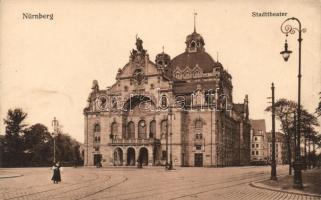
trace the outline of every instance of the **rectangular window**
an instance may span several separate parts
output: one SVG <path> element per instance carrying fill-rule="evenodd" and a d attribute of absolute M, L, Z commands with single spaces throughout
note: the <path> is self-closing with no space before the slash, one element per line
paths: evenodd
<path fill-rule="evenodd" d="M 259 144 L 256 144 L 256 148 L 260 147 L 259 146 Z"/>
<path fill-rule="evenodd" d="M 260 152 L 256 151 L 256 155 L 259 155 L 259 153 Z"/>
<path fill-rule="evenodd" d="M 255 155 L 255 153 L 256 152 L 252 151 L 252 155 Z"/>
<path fill-rule="evenodd" d="M 162 160 L 166 160 L 166 151 L 162 151 Z"/>
<path fill-rule="evenodd" d="M 256 147 L 254 146 L 256 145 L 252 144 L 252 148 Z"/>

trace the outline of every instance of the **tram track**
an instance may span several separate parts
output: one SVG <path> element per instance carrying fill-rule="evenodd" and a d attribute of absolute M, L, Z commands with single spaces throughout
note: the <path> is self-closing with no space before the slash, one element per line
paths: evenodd
<path fill-rule="evenodd" d="M 66 187 L 58 187 L 60 188 L 54 187 L 58 185 L 54 185 L 52 188 L 43 190 L 30 193 L 22 195 L 17 195 L 9 198 L 5 198 L 2 200 L 11 200 L 21 198 L 23 197 L 24 198 L 31 196 L 35 196 L 44 193 L 56 191 L 66 189 Z M 79 188 L 81 188 L 86 187 L 96 181 L 100 181 L 100 180 L 96 178 L 99 178 L 99 175 L 94 173 L 91 175 L 95 176 L 89 180 L 85 180 L 86 182 L 83 183 L 81 182 L 80 183 L 78 182 L 68 185 L 68 188 L 82 184 L 84 184 L 86 185 Z M 15 194 L 17 192 L 11 192 L 11 194 Z M 26 191 L 29 189 L 27 188 L 23 190 Z M 20 191 L 20 193 L 23 193 L 23 191 Z M 110 179 L 110 177 L 107 178 Z M 52 185 L 54 184 L 49 184 Z M 47 186 L 46 184 L 45 186 Z"/>
<path fill-rule="evenodd" d="M 138 191 L 128 193 L 124 193 L 112 196 L 106 197 L 104 197 L 105 199 L 114 198 L 122 196 L 130 195 L 155 191 L 155 189 L 165 189 L 170 188 L 170 187 L 175 185 L 180 184 L 180 185 L 185 184 L 184 187 L 189 186 L 191 186 L 197 184 L 197 180 L 196 182 L 192 177 L 190 180 L 184 179 L 180 179 L 178 183 L 177 182 L 173 183 L 173 181 L 167 181 L 161 182 L 162 184 L 162 186 L 156 186 L 147 190 L 146 191 L 146 186 L 142 186 L 138 188 L 134 188 L 140 190 Z M 236 180 L 234 179 L 240 176 L 234 176 L 232 177 L 227 178 L 229 179 L 224 179 L 227 180 Z M 222 183 L 221 181 L 220 183 Z"/>
<path fill-rule="evenodd" d="M 209 190 L 209 191 L 221 189 L 238 186 L 238 185 L 247 184 L 250 182 L 266 179 L 266 177 L 269 175 L 265 174 L 254 174 L 256 175 L 248 176 L 237 176 L 240 178 L 236 179 L 235 178 L 237 177 L 231 177 L 222 181 L 218 182 L 214 182 L 210 181 L 207 183 L 196 186 L 197 182 L 189 183 L 191 184 L 186 184 L 181 187 L 173 189 L 167 189 L 171 186 L 167 184 L 162 187 L 162 188 L 158 187 L 157 189 L 163 190 L 167 193 L 176 194 L 174 193 L 180 192 L 189 191 L 201 188 L 209 187 L 218 185 L 223 184 L 232 183 L 238 181 L 242 181 L 241 183 L 233 184 L 229 186 L 227 186 L 216 188 Z M 104 197 L 104 199 L 116 198 L 117 197 L 118 198 L 122 196 L 126 196 L 130 195 L 130 197 L 128 198 L 121 198 L 122 200 L 137 199 L 149 199 L 153 196 L 162 195 L 163 191 L 154 192 L 150 194 L 147 195 L 143 193 L 155 191 L 156 187 L 147 191 L 145 190 L 138 191 L 129 193 L 116 195 L 107 197 Z M 144 194 L 139 196 L 135 197 L 131 196 L 137 194 Z M 192 193 L 185 196 L 189 196 L 195 194 L 195 195 L 198 193 Z M 183 197 L 175 197 L 174 199 L 178 198 L 178 199 Z M 176 184 L 178 183 L 173 183 Z"/>

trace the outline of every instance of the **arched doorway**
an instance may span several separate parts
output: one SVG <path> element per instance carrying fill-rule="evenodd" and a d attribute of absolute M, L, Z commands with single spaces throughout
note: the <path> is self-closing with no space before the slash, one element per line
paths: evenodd
<path fill-rule="evenodd" d="M 135 149 L 131 147 L 130 146 L 127 150 L 127 166 L 135 166 L 136 161 L 135 156 Z"/>
<path fill-rule="evenodd" d="M 123 164 L 123 152 L 121 148 L 117 147 L 114 151 L 114 166 L 122 166 Z"/>
<path fill-rule="evenodd" d="M 159 147 L 155 145 L 154 147 L 153 145 L 153 165 L 155 166 L 156 164 L 156 166 L 161 164 L 160 161 L 159 150 L 161 149 Z"/>
<path fill-rule="evenodd" d="M 141 164 L 142 162 L 142 165 L 148 165 L 148 150 L 144 147 L 142 147 L 139 152 L 139 157 L 138 159 Z"/>

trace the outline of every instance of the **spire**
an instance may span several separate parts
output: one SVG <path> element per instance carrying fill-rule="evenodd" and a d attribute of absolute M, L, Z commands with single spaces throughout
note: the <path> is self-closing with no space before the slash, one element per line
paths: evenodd
<path fill-rule="evenodd" d="M 194 32 L 196 32 L 196 16 L 197 14 L 194 10 Z"/>
<path fill-rule="evenodd" d="M 219 52 L 217 52 L 217 62 L 219 62 Z"/>
<path fill-rule="evenodd" d="M 162 47 L 162 52 L 164 55 L 164 44 Z"/>

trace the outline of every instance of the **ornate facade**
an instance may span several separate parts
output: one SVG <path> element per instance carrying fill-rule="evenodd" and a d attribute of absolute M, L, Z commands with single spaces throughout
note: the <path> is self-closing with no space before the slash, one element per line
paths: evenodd
<path fill-rule="evenodd" d="M 128 62 L 123 68 L 118 70 L 115 83 L 106 89 L 100 89 L 97 81 L 93 82 L 92 90 L 88 99 L 88 105 L 84 110 L 85 132 L 84 153 L 85 165 L 93 165 L 100 161 L 103 166 L 133 166 L 138 164 L 149 165 L 164 165 L 171 162 L 175 166 L 221 166 L 244 165 L 250 163 L 250 130 L 248 100 L 247 94 L 242 104 L 233 104 L 231 75 L 223 68 L 222 64 L 212 58 L 205 50 L 205 43 L 203 37 L 195 31 L 186 37 L 186 51 L 172 59 L 164 51 L 156 56 L 155 61 L 150 60 L 148 53 L 143 47 L 143 42 L 140 38 L 136 38 L 136 49 L 132 50 Z"/>

